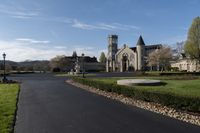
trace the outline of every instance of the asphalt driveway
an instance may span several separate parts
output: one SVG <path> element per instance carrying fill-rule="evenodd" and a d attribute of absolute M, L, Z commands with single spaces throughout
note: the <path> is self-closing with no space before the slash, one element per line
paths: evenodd
<path fill-rule="evenodd" d="M 59 77 L 55 77 L 50 74 L 31 74 L 27 75 L 17 75 L 12 78 L 22 81 L 17 114 L 17 119 L 15 127 L 15 133 L 200 133 L 200 127 L 177 120 L 135 107 L 125 105 L 117 101 L 111 100 L 102 96 L 97 95 L 86 91 L 68 84 L 64 82 L 67 78 Z"/>

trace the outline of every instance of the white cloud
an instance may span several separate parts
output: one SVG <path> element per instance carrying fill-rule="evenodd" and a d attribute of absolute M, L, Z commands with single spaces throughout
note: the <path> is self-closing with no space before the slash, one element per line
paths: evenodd
<path fill-rule="evenodd" d="M 106 49 L 101 49 L 103 50 L 99 50 L 99 56 L 102 52 L 106 53 L 104 54 L 107 55 L 107 51 L 109 50 Z"/>
<path fill-rule="evenodd" d="M 120 29 L 127 30 L 132 29 L 139 30 L 140 28 L 140 27 L 132 25 L 127 25 L 118 23 L 114 23 L 115 26 Z"/>
<path fill-rule="evenodd" d="M 75 19 L 72 25 L 72 27 L 83 29 L 89 29 L 87 30 L 96 29 L 96 27 L 92 25 L 82 23 L 76 20 Z"/>
<path fill-rule="evenodd" d="M 38 47 L 36 48 L 30 47 L 29 45 L 25 45 L 22 43 L 21 43 L 14 41 L 12 42 L 0 41 L 0 47 L 1 51 L 6 53 L 7 55 L 7 59 L 10 60 L 19 61 L 28 60 L 26 59 L 34 60 L 49 59 L 55 56 L 55 55 L 59 55 L 66 54 L 64 50 L 60 50 L 52 48 L 48 48 L 48 46 L 46 49 L 42 49 Z"/>
<path fill-rule="evenodd" d="M 30 19 L 32 17 L 24 16 L 12 16 L 13 18 L 22 19 Z"/>
<path fill-rule="evenodd" d="M 14 12 L 11 11 L 7 13 L 11 14 L 9 15 L 12 15 L 12 17 L 21 18 L 31 18 L 39 15 L 39 12 L 33 11 L 16 11 L 18 12 L 12 11 Z"/>
<path fill-rule="evenodd" d="M 0 41 L 0 47 L 2 54 L 4 51 L 7 55 L 7 59 L 9 60 L 18 61 L 31 60 L 38 60 L 49 59 L 55 56 L 56 55 L 61 55 L 66 54 L 65 50 L 60 50 L 56 49 L 56 50 L 52 47 L 53 48 L 46 47 L 46 49 L 43 49 L 39 47 L 35 48 L 31 47 L 30 45 L 26 45 L 23 43 L 22 43 L 15 41 Z"/>
<path fill-rule="evenodd" d="M 106 24 L 106 23 L 89 24 L 84 23 L 79 21 L 76 19 L 71 22 L 72 26 L 72 27 L 86 30 L 134 30 L 132 29 L 136 30 L 140 29 L 140 27 L 132 25 L 128 25 L 117 23 Z"/>
<path fill-rule="evenodd" d="M 33 47 L 33 45 L 27 45 L 27 44 L 20 41 L 15 40 L 13 41 L 8 41 L 0 40 L 0 54 L 4 52 L 7 54 L 6 59 L 9 60 L 15 61 L 34 60 L 48 60 L 56 56 L 57 55 L 64 55 L 71 56 L 74 50 L 75 51 L 76 51 L 79 56 L 83 53 L 87 56 L 92 56 L 90 57 L 96 56 L 98 60 L 101 52 L 105 50 L 99 50 L 93 47 L 84 45 L 71 45 L 67 47 L 67 46 L 56 45 L 54 46 L 48 44 L 46 45 L 37 45 L 37 47 Z M 22 38 L 21 40 L 23 40 Z"/>
<path fill-rule="evenodd" d="M 99 26 L 101 29 L 105 29 L 109 30 L 113 29 L 117 29 L 118 28 L 114 25 L 102 23 L 100 23 Z"/>
<path fill-rule="evenodd" d="M 27 12 L 29 13 L 25 12 L 27 13 L 23 12 L 19 12 L 15 13 L 16 12 L 12 12 L 10 13 L 11 17 L 15 18 L 24 19 L 32 18 L 37 16 L 40 14 L 37 12 Z"/>
<path fill-rule="evenodd" d="M 70 25 L 72 26 L 70 27 L 77 28 L 85 30 L 112 30 L 110 31 L 119 30 L 139 30 L 140 28 L 140 27 L 133 25 L 129 25 L 117 23 L 116 22 L 108 24 L 103 22 L 98 22 L 94 24 L 85 23 L 80 21 L 77 19 L 70 18 L 64 17 L 44 18 L 46 17 L 36 17 L 38 18 L 34 18 L 42 21 L 47 21 L 61 23 L 65 23 L 69 25 Z M 55 34 L 55 33 L 51 31 L 51 34 Z M 22 16 L 16 16 L 20 18 Z M 23 16 L 22 17 L 23 19 Z"/>
<path fill-rule="evenodd" d="M 97 55 L 96 50 L 94 47 L 86 46 L 84 47 L 82 46 L 77 45 L 73 47 L 74 50 L 72 51 L 76 51 L 79 56 L 83 53 L 88 56 L 96 56 Z"/>
<path fill-rule="evenodd" d="M 8 4 L 1 4 L 0 7 L 0 13 L 5 15 L 9 15 L 7 16 L 12 17 L 22 19 L 32 18 L 38 16 L 40 14 L 39 11 L 40 10 L 34 9 L 32 10 L 24 8 L 25 7 L 20 6 L 15 3 L 10 4 L 12 3 Z"/>
<path fill-rule="evenodd" d="M 123 30 L 132 30 L 132 29 L 136 30 L 140 29 L 140 27 L 132 25 L 128 25 L 117 23 L 112 23 L 108 24 L 103 22 L 99 22 L 95 24 L 84 23 L 80 21 L 77 19 L 70 18 L 64 17 L 45 17 L 40 16 L 41 14 L 39 9 L 32 9 L 32 10 L 24 8 L 25 7 L 20 7 L 12 5 L 0 5 L 0 13 L 8 16 L 13 18 L 22 19 L 31 19 L 29 18 L 35 19 L 41 21 L 48 21 L 61 23 L 65 23 L 72 26 L 72 27 L 81 29 L 86 30 Z"/>
<path fill-rule="evenodd" d="M 73 51 L 76 51 L 79 56 L 81 56 L 82 52 L 83 53 L 87 56 L 91 56 L 91 57 L 95 56 L 97 59 L 98 61 L 101 54 L 101 52 L 104 52 L 106 56 L 107 54 L 107 49 L 96 49 L 98 48 L 87 46 L 89 47 L 76 46 Z"/>
<path fill-rule="evenodd" d="M 56 46 L 53 48 L 58 49 L 67 49 L 67 47 L 63 46 Z"/>
<path fill-rule="evenodd" d="M 38 40 L 27 38 L 17 38 L 16 41 L 21 43 L 34 44 L 46 44 L 50 43 L 50 41 L 44 40 L 45 41 Z"/>

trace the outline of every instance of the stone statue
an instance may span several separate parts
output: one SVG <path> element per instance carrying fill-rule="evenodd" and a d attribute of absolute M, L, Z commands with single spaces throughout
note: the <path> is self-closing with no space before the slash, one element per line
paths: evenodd
<path fill-rule="evenodd" d="M 80 72 L 80 67 L 78 59 L 78 58 L 77 56 L 77 61 L 75 63 L 75 74 L 79 74 Z"/>

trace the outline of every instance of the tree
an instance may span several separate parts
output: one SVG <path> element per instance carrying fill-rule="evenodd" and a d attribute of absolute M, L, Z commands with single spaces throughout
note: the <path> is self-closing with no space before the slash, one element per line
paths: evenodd
<path fill-rule="evenodd" d="M 153 66 L 157 66 L 158 64 L 158 63 L 157 59 L 158 61 L 157 56 L 157 52 L 158 54 L 157 50 L 156 50 L 152 52 L 148 55 L 147 59 L 148 63 L 147 66 L 151 67 L 151 71 L 152 69 Z"/>
<path fill-rule="evenodd" d="M 101 63 L 106 63 L 106 57 L 104 52 L 101 52 L 101 54 L 99 60 Z"/>
<path fill-rule="evenodd" d="M 36 71 L 45 72 L 50 70 L 49 61 L 38 61 L 34 63 L 33 66 L 33 70 Z"/>
<path fill-rule="evenodd" d="M 6 72 L 10 72 L 12 69 L 11 65 L 8 63 L 6 63 L 5 66 Z"/>
<path fill-rule="evenodd" d="M 168 62 L 171 60 L 172 56 L 172 52 L 170 47 L 168 46 L 161 46 L 163 47 L 154 51 L 149 54 L 147 59 L 148 63 L 147 65 L 151 67 L 156 66 L 157 66 L 157 69 L 158 71 L 161 66 L 163 72 L 163 70 L 166 70 L 167 66 L 168 68 L 170 63 Z"/>
<path fill-rule="evenodd" d="M 192 59 L 195 59 L 199 61 L 200 61 L 200 17 L 196 17 L 193 21 L 191 26 L 189 30 L 187 39 L 184 49 L 186 54 L 190 56 L 189 57 Z"/>
<path fill-rule="evenodd" d="M 73 51 L 72 57 L 76 58 L 77 56 L 77 55 L 76 51 Z"/>
<path fill-rule="evenodd" d="M 50 64 L 51 70 L 55 70 L 53 69 L 59 70 L 63 70 L 67 68 L 67 67 L 71 67 L 73 64 L 73 63 L 70 59 L 66 58 L 67 57 L 63 55 L 61 56 L 57 56 L 53 58 L 50 60 Z"/>

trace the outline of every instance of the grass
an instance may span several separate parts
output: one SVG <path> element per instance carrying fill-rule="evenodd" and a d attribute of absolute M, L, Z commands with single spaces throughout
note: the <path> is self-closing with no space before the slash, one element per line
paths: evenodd
<path fill-rule="evenodd" d="M 183 73 L 180 71 L 147 71 L 144 73 Z"/>
<path fill-rule="evenodd" d="M 82 74 L 72 75 L 65 73 L 61 73 L 59 74 L 59 73 L 54 76 L 65 77 L 78 76 L 82 76 Z M 83 75 L 87 76 L 85 77 L 90 76 L 96 76 L 96 74 L 89 74 L 87 73 Z"/>
<path fill-rule="evenodd" d="M 8 133 L 12 132 L 13 128 L 13 126 L 15 115 L 16 107 L 17 97 L 19 90 L 19 85 L 17 84 L 0 84 L 0 133 Z"/>
<path fill-rule="evenodd" d="M 133 78 L 154 79 L 159 79 L 163 82 L 167 83 L 166 85 L 160 86 L 134 86 L 135 88 L 140 89 L 147 91 L 157 92 L 170 93 L 183 96 L 194 97 L 199 97 L 200 99 L 200 81 L 199 77 L 193 76 L 193 77 L 175 76 L 163 76 L 161 77 L 130 77 Z M 119 78 L 93 78 L 93 80 L 95 80 L 102 81 L 107 83 L 116 84 L 118 79 L 130 79 L 126 77 L 123 78 L 121 77 Z"/>
<path fill-rule="evenodd" d="M 110 92 L 114 92 L 119 94 L 123 94 L 125 96 L 134 98 L 145 101 L 158 103 L 163 105 L 172 107 L 173 108 L 185 111 L 196 112 L 200 113 L 200 78 L 196 76 L 159 76 L 155 77 L 145 76 L 139 76 L 135 77 L 131 77 L 127 78 L 127 77 L 99 78 L 95 77 L 91 78 L 87 78 L 73 77 L 72 78 L 74 81 L 100 89 L 104 91 Z M 143 86 L 139 85 L 129 86 L 117 85 L 117 80 L 122 79 L 127 79 L 134 78 L 155 79 L 159 79 L 163 82 L 166 83 L 159 86 Z"/>

